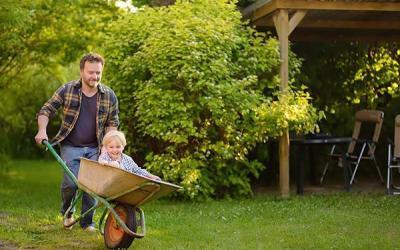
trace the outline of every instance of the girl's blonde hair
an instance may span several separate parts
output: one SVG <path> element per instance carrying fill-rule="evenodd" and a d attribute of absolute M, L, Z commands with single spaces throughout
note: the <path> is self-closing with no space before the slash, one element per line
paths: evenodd
<path fill-rule="evenodd" d="M 113 140 L 118 139 L 125 148 L 126 144 L 126 139 L 124 133 L 120 131 L 114 130 L 110 130 L 112 131 L 107 132 L 104 137 L 102 142 L 102 146 L 104 146 L 111 142 Z"/>

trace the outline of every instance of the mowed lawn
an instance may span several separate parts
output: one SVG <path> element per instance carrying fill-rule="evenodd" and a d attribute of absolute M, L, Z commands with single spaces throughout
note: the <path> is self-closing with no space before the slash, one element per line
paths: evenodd
<path fill-rule="evenodd" d="M 131 249 L 400 249 L 400 217 L 398 213 L 400 206 L 400 196 L 388 196 L 384 193 L 348 192 L 339 191 L 335 193 L 300 196 L 293 195 L 288 199 L 282 199 L 272 193 L 260 195 L 250 199 L 191 202 L 172 201 L 165 199 L 152 202 L 142 207 L 146 215 L 147 237 L 133 242 Z M 77 226 L 69 231 L 63 229 L 59 214 L 60 196 L 59 185 L 62 173 L 59 165 L 54 161 L 16 161 L 11 164 L 8 175 L 0 175 L 0 249 L 105 249 L 101 233 L 86 233 Z"/>

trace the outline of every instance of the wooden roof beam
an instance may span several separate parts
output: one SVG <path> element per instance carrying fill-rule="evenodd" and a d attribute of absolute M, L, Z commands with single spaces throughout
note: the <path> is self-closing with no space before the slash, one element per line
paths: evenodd
<path fill-rule="evenodd" d="M 302 10 L 297 10 L 292 16 L 289 21 L 289 30 L 288 34 L 289 36 L 292 32 L 299 24 L 305 16 L 307 12 L 308 11 Z"/>
<path fill-rule="evenodd" d="M 396 30 L 400 30 L 400 21 L 390 20 L 385 21 L 367 20 L 358 21 L 346 20 L 304 20 L 301 24 L 301 28 L 328 28 L 333 29 L 331 28 L 360 29 L 375 29 Z"/>
<path fill-rule="evenodd" d="M 301 21 L 298 27 L 305 28 L 316 28 L 339 29 L 352 29 L 369 30 L 373 29 L 380 30 L 400 30 L 400 21 L 390 20 L 375 21 L 371 20 L 364 21 L 342 20 L 306 20 Z M 274 27 L 272 20 L 261 20 L 258 22 L 253 23 L 257 26 L 262 27 Z M 290 34 L 291 32 L 294 30 L 290 30 Z"/>
<path fill-rule="evenodd" d="M 332 1 L 308 0 L 299 0 L 295 1 L 291 0 L 273 0 L 277 2 L 277 7 L 280 8 L 294 9 L 317 10 L 346 10 L 369 11 L 400 11 L 400 3 L 392 2 L 363 2 L 357 1 L 353 2 L 343 1 Z"/>
<path fill-rule="evenodd" d="M 326 10 L 369 11 L 400 11 L 400 2 L 347 2 L 337 1 L 331 2 L 316 0 L 298 0 L 294 1 L 290 0 L 271 0 L 267 1 L 263 0 L 255 3 L 244 9 L 242 13 L 246 18 L 250 18 L 251 21 L 255 21 L 261 18 L 270 14 L 278 9 L 287 9 L 310 10 Z"/>

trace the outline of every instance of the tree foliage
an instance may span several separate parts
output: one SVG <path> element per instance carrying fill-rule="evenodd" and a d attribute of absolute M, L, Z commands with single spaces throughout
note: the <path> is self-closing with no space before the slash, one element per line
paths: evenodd
<path fill-rule="evenodd" d="M 318 116 L 309 103 L 309 97 L 301 91 L 289 91 L 279 95 L 275 93 L 278 85 L 279 59 L 278 45 L 276 39 L 267 39 L 265 35 L 257 32 L 242 23 L 240 14 L 234 4 L 220 0 L 199 0 L 195 1 L 179 1 L 173 6 L 157 8 L 144 7 L 135 13 L 128 13 L 111 27 L 107 42 L 107 50 L 108 66 L 113 77 L 112 85 L 120 100 L 122 127 L 127 133 L 129 142 L 133 143 L 132 153 L 137 150 L 146 156 L 146 168 L 167 180 L 179 183 L 185 188 L 183 193 L 187 198 L 228 195 L 242 195 L 251 193 L 249 179 L 250 175 L 257 176 L 264 167 L 258 160 L 250 161 L 247 157 L 248 152 L 259 142 L 265 141 L 268 137 L 280 135 L 284 128 L 291 128 L 300 131 L 312 131 Z"/>
<path fill-rule="evenodd" d="M 118 14 L 118 9 L 110 2 L 99 0 L 92 1 L 84 0 L 59 1 L 53 0 L 31 0 L 19 1 L 5 0 L 0 2 L 0 94 L 2 98 L 0 105 L 0 126 L 2 130 L 0 137 L 0 154 L 6 154 L 16 158 L 21 155 L 25 157 L 37 154 L 33 138 L 37 129 L 35 115 L 44 102 L 58 86 L 68 80 L 78 78 L 79 66 L 76 62 L 84 53 L 93 50 L 99 50 L 104 33 L 101 33 L 105 28 Z M 74 67 L 70 67 L 71 63 L 74 63 Z"/>
<path fill-rule="evenodd" d="M 336 44 L 316 44 L 312 47 L 307 44 L 298 44 L 295 49 L 298 54 L 306 60 L 303 65 L 302 74 L 298 83 L 302 83 L 308 85 L 316 107 L 325 111 L 327 118 L 324 122 L 324 130 L 344 135 L 349 133 L 353 126 L 353 119 L 355 111 L 362 108 L 379 109 L 388 111 L 387 106 L 393 99 L 399 96 L 400 75 L 399 77 L 400 51 L 397 43 L 373 43 L 369 44 L 359 43 L 340 43 Z"/>

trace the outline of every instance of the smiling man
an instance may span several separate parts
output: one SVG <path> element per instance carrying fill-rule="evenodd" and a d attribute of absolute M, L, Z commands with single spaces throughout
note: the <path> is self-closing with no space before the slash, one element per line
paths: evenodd
<path fill-rule="evenodd" d="M 97 160 L 99 153 L 99 146 L 104 136 L 105 132 L 116 129 L 119 125 L 118 112 L 118 103 L 116 95 L 111 89 L 100 82 L 104 65 L 104 60 L 99 54 L 89 53 L 84 56 L 80 62 L 80 79 L 69 82 L 60 87 L 48 101 L 44 105 L 38 113 L 37 117 L 38 123 L 38 132 L 35 137 L 36 143 L 41 144 L 43 140 L 48 140 L 46 129 L 50 118 L 54 115 L 61 106 L 63 113 L 61 127 L 56 136 L 52 139 L 52 143 L 60 144 L 61 157 L 75 176 L 79 173 L 80 157 Z M 69 207 L 76 193 L 77 187 L 65 172 L 61 186 L 62 203 L 61 212 L 64 215 Z M 85 216 L 80 222 L 82 228 L 88 231 L 95 231 L 93 220 L 94 210 Z M 82 199 L 82 214 L 96 204 L 95 200 L 85 192 Z M 74 221 L 72 215 L 73 211 L 65 215 L 64 226 L 67 229 L 71 229 Z"/>

